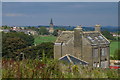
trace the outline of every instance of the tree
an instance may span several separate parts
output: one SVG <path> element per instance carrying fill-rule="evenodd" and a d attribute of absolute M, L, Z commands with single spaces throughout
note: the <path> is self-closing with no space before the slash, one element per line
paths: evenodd
<path fill-rule="evenodd" d="M 10 29 L 10 27 L 6 25 L 5 25 L 1 27 L 3 27 L 3 29 Z"/>
<path fill-rule="evenodd" d="M 6 57 L 4 56 L 9 57 L 15 57 L 16 54 L 18 54 L 17 51 L 28 46 L 29 46 L 33 45 L 34 41 L 34 40 L 33 36 L 28 35 L 23 33 L 14 32 L 4 33 L 3 31 L 2 36 L 2 45 L 3 43 L 2 47 L 3 53 L 3 57 Z"/>
<path fill-rule="evenodd" d="M 58 30 L 54 30 L 53 34 L 54 36 L 58 36 Z"/>
<path fill-rule="evenodd" d="M 57 28 L 59 29 L 57 30 L 66 31 L 66 29 L 64 28 Z"/>
<path fill-rule="evenodd" d="M 43 57 L 43 51 L 45 56 L 45 57 L 49 58 L 53 58 L 53 50 L 54 44 L 50 42 L 45 42 L 43 43 L 42 43 L 36 46 L 28 47 L 21 49 L 18 50 L 17 53 L 23 52 L 26 58 L 31 59 L 39 58 L 39 59 Z"/>
<path fill-rule="evenodd" d="M 112 35 L 112 33 L 111 35 L 109 31 L 103 31 L 101 32 L 107 39 L 112 40 L 116 40 Z"/>
<path fill-rule="evenodd" d="M 40 35 L 48 35 L 49 34 L 48 30 L 44 27 L 40 27 L 39 32 Z"/>
<path fill-rule="evenodd" d="M 34 37 L 31 35 L 24 34 L 23 32 L 10 32 L 8 33 L 4 33 L 2 34 L 3 38 L 3 40 L 7 40 L 5 39 L 12 37 L 10 38 L 18 37 L 24 40 L 24 42 L 25 40 L 27 44 L 25 45 L 30 46 L 34 44 Z"/>
<path fill-rule="evenodd" d="M 15 37 L 13 38 L 10 37 L 6 38 L 6 40 L 3 40 L 3 43 L 2 48 L 3 52 L 2 56 L 7 57 L 11 57 L 9 58 L 15 57 L 16 54 L 14 53 L 19 49 L 21 49 L 26 47 L 26 42 L 20 38 L 19 37 Z"/>

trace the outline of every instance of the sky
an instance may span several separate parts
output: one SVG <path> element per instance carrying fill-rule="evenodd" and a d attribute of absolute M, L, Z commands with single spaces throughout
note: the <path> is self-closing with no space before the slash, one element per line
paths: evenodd
<path fill-rule="evenodd" d="M 51 1 L 56 2 L 67 2 L 65 1 L 72 2 L 118 2 L 120 0 L 1 0 L 4 2 L 18 2 L 16 1 L 21 2 L 27 2 L 25 1 L 29 2 L 27 1 L 32 2 L 46 2 L 50 1 L 51 3 Z"/>
<path fill-rule="evenodd" d="M 88 26 L 94 26 L 95 24 L 99 24 L 103 26 L 117 26 L 118 24 L 118 3 L 116 2 L 3 2 L 2 5 L 2 25 L 15 26 L 32 26 L 45 25 L 49 25 L 51 17 L 53 20 L 54 25 L 66 25 L 75 26 L 79 25 Z"/>

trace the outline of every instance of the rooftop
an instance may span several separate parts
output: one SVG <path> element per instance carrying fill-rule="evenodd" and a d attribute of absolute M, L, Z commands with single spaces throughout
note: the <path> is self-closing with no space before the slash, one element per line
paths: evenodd
<path fill-rule="evenodd" d="M 100 32 L 96 31 L 87 31 L 85 32 L 84 30 L 83 35 L 83 37 L 87 39 L 92 45 L 95 44 L 93 45 L 105 44 L 109 44 L 110 43 Z M 59 37 L 57 38 L 56 43 L 62 43 L 60 42 L 66 43 L 72 38 L 74 37 L 74 31 L 63 31 Z"/>
<path fill-rule="evenodd" d="M 60 58 L 59 59 L 59 60 L 64 61 L 70 64 L 70 63 L 75 64 L 76 64 L 88 65 L 88 62 L 81 60 L 69 54 L 66 54 L 66 55 Z"/>

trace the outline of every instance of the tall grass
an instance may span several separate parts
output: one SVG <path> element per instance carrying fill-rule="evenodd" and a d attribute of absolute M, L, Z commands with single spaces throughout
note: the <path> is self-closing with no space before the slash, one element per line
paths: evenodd
<path fill-rule="evenodd" d="M 64 64 L 56 60 L 51 59 L 41 60 L 37 59 L 33 60 L 27 59 L 20 61 L 15 61 L 11 59 L 7 60 L 8 59 L 3 59 L 2 62 L 2 78 L 117 78 L 118 76 L 118 70 L 112 69 L 95 68 L 94 68 L 87 66 L 75 65 L 69 64 L 71 65 L 65 64 Z"/>

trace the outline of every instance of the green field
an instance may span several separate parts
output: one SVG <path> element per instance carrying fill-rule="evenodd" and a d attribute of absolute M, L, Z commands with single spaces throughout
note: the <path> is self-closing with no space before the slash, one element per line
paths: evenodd
<path fill-rule="evenodd" d="M 55 36 L 36 36 L 34 42 L 34 44 L 39 44 L 43 42 L 55 42 L 56 38 Z"/>
<path fill-rule="evenodd" d="M 110 45 L 110 56 L 113 56 L 115 50 L 119 48 L 120 49 L 118 46 L 119 44 L 120 46 L 120 42 L 116 41 L 112 41 Z"/>

